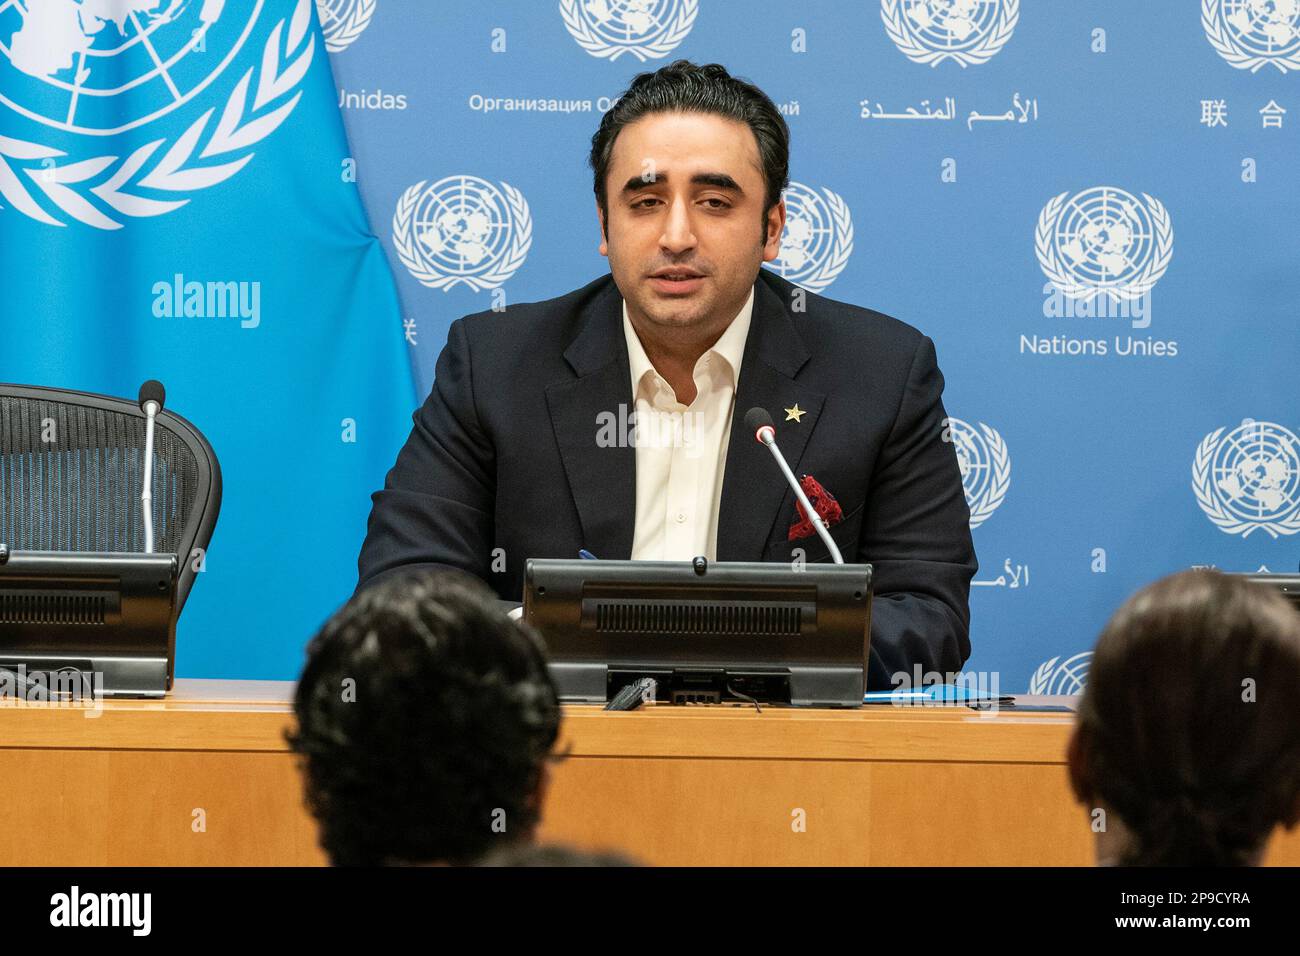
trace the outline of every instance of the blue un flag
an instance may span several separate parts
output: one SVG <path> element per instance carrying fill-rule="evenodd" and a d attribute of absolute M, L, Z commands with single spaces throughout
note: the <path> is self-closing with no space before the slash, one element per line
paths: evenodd
<path fill-rule="evenodd" d="M 177 675 L 185 677 L 293 678 L 303 641 L 351 591 L 369 500 L 405 436 L 415 396 L 400 312 L 388 263 L 363 211 L 320 26 L 311 0 L 6 0 L 0 3 L 0 245 L 6 262 L 0 304 L 0 380 L 133 397 L 143 379 L 158 378 L 168 387 L 167 405 L 202 430 L 218 454 L 225 484 L 221 517 L 178 630 Z"/>

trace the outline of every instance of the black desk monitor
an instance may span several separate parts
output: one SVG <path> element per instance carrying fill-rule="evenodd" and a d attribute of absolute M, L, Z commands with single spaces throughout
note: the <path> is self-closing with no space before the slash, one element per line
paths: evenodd
<path fill-rule="evenodd" d="M 1295 607 L 1300 611 L 1300 574 L 1251 573 L 1244 575 L 1251 581 L 1277 590 L 1290 600 Z"/>
<path fill-rule="evenodd" d="M 98 553 L 10 551 L 0 546 L 0 688 L 12 688 L 13 695 L 35 700 L 32 694 L 61 687 L 84 695 L 162 697 L 172 684 L 177 610 L 177 557 L 173 554 Z"/>
<path fill-rule="evenodd" d="M 551 659 L 551 670 L 562 700 L 602 704 L 634 680 L 652 676 L 658 683 L 657 699 L 680 703 L 755 700 L 804 706 L 851 707 L 862 706 L 870 641 L 871 565 L 809 564 L 798 570 L 782 563 L 704 562 L 678 562 L 530 559 L 526 566 L 523 618 L 543 636 Z"/>

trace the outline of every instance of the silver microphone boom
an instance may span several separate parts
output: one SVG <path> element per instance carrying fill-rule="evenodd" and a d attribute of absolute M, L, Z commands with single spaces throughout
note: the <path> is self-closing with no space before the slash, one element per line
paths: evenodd
<path fill-rule="evenodd" d="M 827 546 L 834 563 L 844 564 L 840 550 L 830 534 L 824 519 L 815 510 L 788 465 L 775 440 L 775 430 L 770 414 L 760 408 L 754 408 L 746 416 L 746 424 L 756 425 L 755 439 L 768 448 L 819 536 Z"/>

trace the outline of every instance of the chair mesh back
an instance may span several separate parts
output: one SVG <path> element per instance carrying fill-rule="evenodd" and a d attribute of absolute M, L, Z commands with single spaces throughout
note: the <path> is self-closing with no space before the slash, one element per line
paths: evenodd
<path fill-rule="evenodd" d="M 14 550 L 93 552 L 144 552 L 144 534 L 140 503 L 145 424 L 142 416 L 60 401 L 0 395 L 0 541 Z M 193 451 L 159 419 L 155 431 L 152 500 L 155 551 L 177 553 L 183 566 L 196 530 L 188 526 L 200 473 Z"/>

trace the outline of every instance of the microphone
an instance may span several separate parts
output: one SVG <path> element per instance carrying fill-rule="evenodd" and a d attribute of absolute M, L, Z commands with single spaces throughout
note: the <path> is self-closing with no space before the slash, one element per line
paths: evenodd
<path fill-rule="evenodd" d="M 153 452 L 156 416 L 162 409 L 165 399 L 165 388 L 158 380 L 150 380 L 143 383 L 139 391 L 138 403 L 146 416 L 146 428 L 141 503 L 145 537 L 145 554 L 152 554 L 154 550 L 153 518 L 151 504 L 152 500 Z"/>
<path fill-rule="evenodd" d="M 835 564 L 844 564 L 843 558 L 822 517 L 814 509 L 777 446 L 775 438 L 775 429 L 772 417 L 768 411 L 760 407 L 753 407 L 745 415 L 744 424 L 754 435 L 756 440 L 768 448 L 818 534 L 827 546 Z"/>

